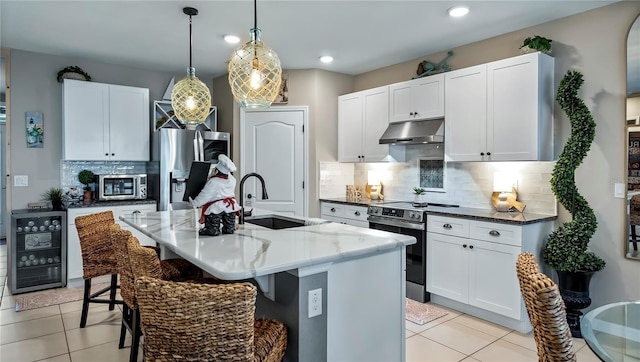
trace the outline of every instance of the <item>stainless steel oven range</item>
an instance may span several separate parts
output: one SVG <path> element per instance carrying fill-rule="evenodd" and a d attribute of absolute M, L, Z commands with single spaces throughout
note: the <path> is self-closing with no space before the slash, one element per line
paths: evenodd
<path fill-rule="evenodd" d="M 410 202 L 394 202 L 379 206 L 368 206 L 368 214 L 369 228 L 406 235 L 414 236 L 418 243 L 406 246 L 406 297 L 423 303 L 430 300 L 430 295 L 426 290 L 426 232 L 427 232 L 425 212 L 429 206 L 448 207 L 458 207 L 458 205 L 442 204 L 436 204 L 430 203 L 426 205 L 416 205 Z"/>

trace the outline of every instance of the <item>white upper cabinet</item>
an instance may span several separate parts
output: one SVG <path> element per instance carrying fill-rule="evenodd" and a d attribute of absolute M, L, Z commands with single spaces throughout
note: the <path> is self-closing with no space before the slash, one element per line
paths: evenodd
<path fill-rule="evenodd" d="M 554 73 L 554 59 L 547 55 L 537 52 L 446 73 L 445 77 L 446 87 L 445 153 L 447 161 L 516 161 L 553 160 L 553 143 L 552 119 L 554 99 L 553 83 Z"/>
<path fill-rule="evenodd" d="M 149 90 L 145 88 L 140 88 L 100 83 L 71 80 L 66 79 L 63 85 L 63 159 L 68 160 L 109 161 L 148 161 L 150 153 L 149 142 L 150 129 L 149 122 Z"/>
<path fill-rule="evenodd" d="M 370 162 L 383 161 L 390 151 L 388 145 L 379 145 L 379 140 L 388 125 L 389 86 L 385 86 L 339 96 L 338 101 L 338 161 L 343 162 Z"/>
<path fill-rule="evenodd" d="M 420 120 L 438 118 L 444 117 L 445 111 L 445 75 L 442 73 L 434 75 L 393 84 L 389 86 L 389 122 L 399 122 L 413 120 Z"/>

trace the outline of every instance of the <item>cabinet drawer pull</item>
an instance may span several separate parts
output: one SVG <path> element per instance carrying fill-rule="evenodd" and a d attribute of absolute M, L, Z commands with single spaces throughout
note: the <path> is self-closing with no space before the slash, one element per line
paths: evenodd
<path fill-rule="evenodd" d="M 491 154 L 491 152 L 487 152 L 487 156 L 490 156 Z"/>
<path fill-rule="evenodd" d="M 472 249 L 475 247 L 472 245 L 470 245 L 469 248 Z"/>
<path fill-rule="evenodd" d="M 336 210 L 333 206 L 330 210 L 332 212 L 336 212 Z"/>
<path fill-rule="evenodd" d="M 136 210 L 131 213 L 133 214 L 139 214 L 142 212 L 138 210 Z"/>
<path fill-rule="evenodd" d="M 495 236 L 500 236 L 500 235 L 499 231 L 495 230 L 491 230 L 489 233 L 490 235 Z"/>
<path fill-rule="evenodd" d="M 360 216 L 362 214 L 358 211 L 354 211 L 356 212 L 354 213 L 356 216 Z"/>
<path fill-rule="evenodd" d="M 445 224 L 443 224 L 443 228 L 447 229 L 451 229 L 452 227 L 453 226 L 447 223 Z"/>
<path fill-rule="evenodd" d="M 467 248 L 467 244 L 463 244 L 463 246 L 462 244 L 463 248 Z"/>
<path fill-rule="evenodd" d="M 480 155 L 483 156 L 484 156 L 484 152 L 481 152 Z"/>

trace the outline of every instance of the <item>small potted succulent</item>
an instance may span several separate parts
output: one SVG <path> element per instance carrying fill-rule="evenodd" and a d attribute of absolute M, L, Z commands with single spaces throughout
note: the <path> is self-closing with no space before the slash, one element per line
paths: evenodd
<path fill-rule="evenodd" d="M 63 202 L 67 200 L 67 194 L 66 196 L 61 188 L 52 187 L 48 190 L 42 194 L 42 200 L 46 201 L 50 201 L 52 205 L 52 209 L 56 211 L 63 210 Z"/>
<path fill-rule="evenodd" d="M 92 188 L 88 185 L 94 182 L 95 175 L 92 171 L 88 170 L 81 170 L 78 175 L 78 181 L 86 186 L 83 187 L 84 193 L 84 203 L 90 203 L 92 198 Z"/>
<path fill-rule="evenodd" d="M 425 189 L 421 187 L 414 187 L 413 190 L 413 192 L 415 196 L 415 203 L 419 204 L 423 204 L 426 203 L 426 189 Z"/>
<path fill-rule="evenodd" d="M 531 51 L 540 51 L 549 55 L 551 51 L 551 44 L 552 40 L 538 35 L 533 36 L 535 37 L 528 37 L 524 39 L 523 43 L 520 48 L 523 53 L 527 53 Z"/>

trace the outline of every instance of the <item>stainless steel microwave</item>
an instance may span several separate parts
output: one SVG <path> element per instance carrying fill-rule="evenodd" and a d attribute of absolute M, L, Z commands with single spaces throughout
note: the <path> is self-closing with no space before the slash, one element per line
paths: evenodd
<path fill-rule="evenodd" d="M 147 174 L 137 174 L 135 175 L 96 175 L 96 198 L 101 201 L 112 200 L 132 200 L 147 199 Z"/>

